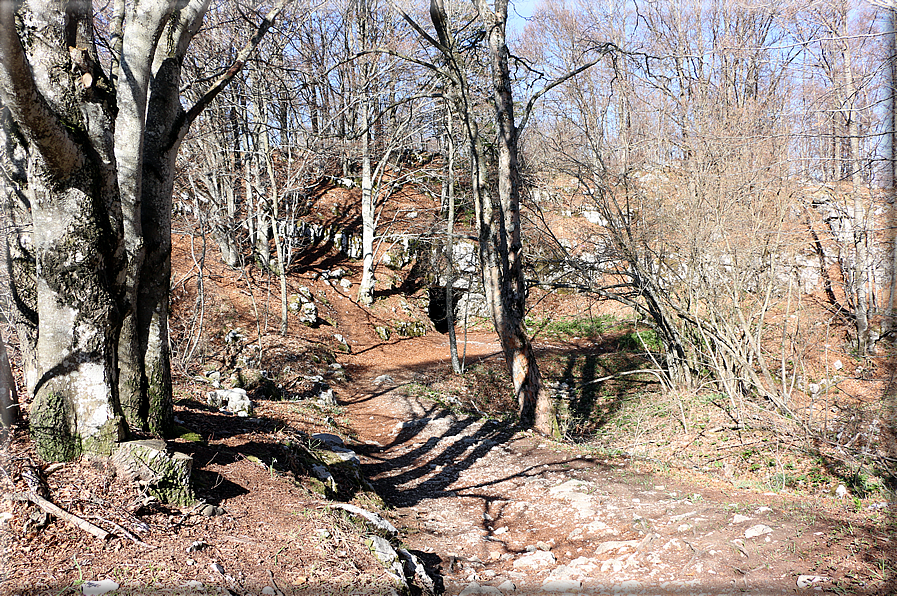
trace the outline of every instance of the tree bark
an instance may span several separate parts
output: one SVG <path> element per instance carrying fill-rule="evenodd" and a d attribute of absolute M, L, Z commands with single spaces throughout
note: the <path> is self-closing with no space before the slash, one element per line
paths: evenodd
<path fill-rule="evenodd" d="M 15 380 L 13 376 L 8 356 L 2 335 L 0 335 L 0 424 L 4 427 L 9 427 L 19 421 L 19 407 Z"/>
<path fill-rule="evenodd" d="M 498 184 L 498 213 L 493 214 L 491 208 L 482 209 L 478 222 L 480 227 L 480 252 L 485 284 L 494 322 L 510 371 L 517 399 L 520 419 L 525 424 L 531 424 L 541 434 L 553 435 L 558 431 L 549 395 L 543 384 L 533 349 L 525 330 L 525 283 L 522 266 L 523 250 L 520 225 L 518 130 L 515 124 L 513 98 L 508 60 L 510 55 L 505 38 L 508 0 L 496 0 L 491 9 L 484 0 L 472 0 L 487 31 L 490 50 L 490 65 L 498 142 L 497 180 Z"/>

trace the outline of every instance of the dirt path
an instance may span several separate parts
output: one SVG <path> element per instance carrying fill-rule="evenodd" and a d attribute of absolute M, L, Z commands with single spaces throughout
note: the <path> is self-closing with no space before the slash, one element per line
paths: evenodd
<path fill-rule="evenodd" d="M 828 588 L 851 569 L 814 565 L 813 552 L 839 546 L 830 539 L 832 528 L 798 502 L 776 494 L 694 485 L 639 474 L 625 459 L 594 457 L 526 433 L 512 433 L 497 424 L 450 413 L 425 399 L 409 398 L 403 388 L 428 366 L 448 358 L 447 342 L 441 336 L 355 349 L 351 364 L 357 379 L 341 399 L 356 431 L 369 448 L 362 458 L 365 473 L 395 511 L 396 521 L 405 528 L 407 543 L 439 571 L 447 594 L 527 593 L 648 594 L 792 594 L 819 587 Z M 471 337 L 470 355 L 475 358 L 497 353 L 498 345 L 488 334 Z"/>

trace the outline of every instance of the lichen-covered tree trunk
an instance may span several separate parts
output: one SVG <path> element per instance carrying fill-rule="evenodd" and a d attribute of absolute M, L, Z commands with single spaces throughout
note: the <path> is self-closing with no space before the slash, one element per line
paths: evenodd
<path fill-rule="evenodd" d="M 172 422 L 168 327 L 171 238 L 170 218 L 174 160 L 179 145 L 195 117 L 237 73 L 287 0 L 280 0 L 230 67 L 187 112 L 180 104 L 180 66 L 209 6 L 209 0 L 139 0 L 117 3 L 112 21 L 112 77 L 103 72 L 95 42 L 92 4 L 57 0 L 27 0 L 23 2 L 0 2 L 0 154 L 3 218 L 10 226 L 7 241 L 7 262 L 28 392 L 34 394 L 28 420 L 38 454 L 46 460 L 68 460 L 87 450 L 107 453 L 127 432 L 128 424 L 162 435 Z"/>
<path fill-rule="evenodd" d="M 105 78 L 98 68 L 89 6 L 54 3 L 27 3 L 19 5 L 0 2 L 0 97 L 6 113 L 4 134 L 7 144 L 3 164 L 16 174 L 14 179 L 5 181 L 6 192 L 16 195 L 17 205 L 6 204 L 6 212 L 13 224 L 10 245 L 18 243 L 23 261 L 13 265 L 13 294 L 29 296 L 17 305 L 17 318 L 34 326 L 35 334 L 26 329 L 22 343 L 33 400 L 29 420 L 38 453 L 46 459 L 69 459 L 85 448 L 106 451 L 123 436 L 124 427 L 118 404 L 116 342 L 120 327 L 121 253 L 122 224 L 111 137 L 112 119 Z M 25 21 L 37 31 L 23 32 Z"/>

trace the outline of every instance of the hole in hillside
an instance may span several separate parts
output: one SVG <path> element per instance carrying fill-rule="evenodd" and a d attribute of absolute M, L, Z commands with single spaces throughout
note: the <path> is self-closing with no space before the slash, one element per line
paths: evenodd
<path fill-rule="evenodd" d="M 428 316 L 433 323 L 436 330 L 440 333 L 444 334 L 448 333 L 448 326 L 446 296 L 446 288 L 437 286 L 428 288 L 428 297 L 429 301 L 428 312 Z M 466 290 L 455 288 L 452 293 L 453 318 L 457 321 L 458 309 L 458 303 Z"/>

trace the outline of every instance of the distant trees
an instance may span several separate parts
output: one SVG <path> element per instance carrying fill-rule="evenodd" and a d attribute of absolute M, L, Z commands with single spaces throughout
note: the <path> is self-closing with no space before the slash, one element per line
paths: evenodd
<path fill-rule="evenodd" d="M 639 6 L 637 14 L 624 4 L 577 3 L 567 8 L 547 3 L 529 28 L 522 47 L 535 63 L 572 65 L 592 40 L 613 40 L 623 55 L 570 81 L 544 104 L 527 147 L 541 146 L 534 153 L 578 182 L 583 209 L 591 212 L 601 229 L 576 249 L 559 246 L 568 266 L 580 272 L 576 285 L 630 305 L 653 329 L 662 346 L 669 383 L 677 385 L 703 385 L 706 373 L 737 402 L 748 392 L 767 397 L 784 411 L 799 376 L 799 325 L 782 324 L 780 342 L 768 336 L 773 311 L 796 299 L 795 262 L 811 252 L 803 208 L 817 209 L 820 189 L 837 200 L 829 206 L 840 215 L 821 215 L 832 228 L 818 231 L 839 246 L 843 300 L 855 326 L 860 354 L 866 351 L 873 319 L 881 324 L 871 298 L 878 291 L 871 272 L 882 269 L 869 192 L 877 148 L 873 105 L 883 94 L 882 78 L 874 75 L 888 58 L 878 54 L 869 14 L 845 3 L 741 5 L 724 2 L 653 3 Z M 821 269 L 827 272 L 832 252 L 819 256 Z M 828 86 L 816 86 L 817 72 L 827 73 Z"/>

